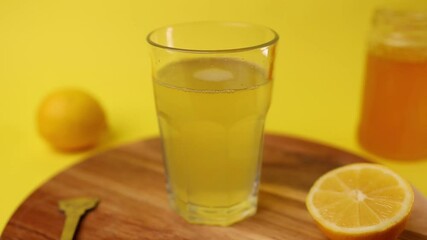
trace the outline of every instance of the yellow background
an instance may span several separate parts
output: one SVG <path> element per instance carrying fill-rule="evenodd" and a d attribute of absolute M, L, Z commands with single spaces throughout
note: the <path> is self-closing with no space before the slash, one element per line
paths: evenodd
<path fill-rule="evenodd" d="M 62 170 L 99 151 L 122 144 L 158 134 L 153 101 L 149 56 L 145 36 L 154 28 L 172 23 L 202 20 L 230 20 L 250 22 L 269 26 L 277 31 L 281 37 L 277 56 L 273 102 L 267 121 L 267 130 L 296 136 L 332 145 L 367 156 L 357 145 L 355 135 L 358 120 L 363 76 L 365 42 L 373 8 L 387 0 L 303 0 L 152 0 L 0 0 L 0 216 L 0 231 L 22 201 L 41 184 Z M 95 150 L 78 154 L 66 154 L 55 152 L 38 136 L 35 126 L 35 112 L 43 96 L 55 89 L 68 86 L 79 87 L 92 93 L 102 104 L 106 110 L 111 131 L 108 139 Z M 427 161 L 411 163 L 386 161 L 369 156 L 373 159 L 384 163 L 412 182 L 418 189 L 427 195 Z"/>

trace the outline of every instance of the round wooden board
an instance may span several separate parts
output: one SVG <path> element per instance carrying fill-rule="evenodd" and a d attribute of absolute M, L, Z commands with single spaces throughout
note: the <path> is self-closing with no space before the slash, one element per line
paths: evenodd
<path fill-rule="evenodd" d="M 326 239 L 314 224 L 305 207 L 305 197 L 313 182 L 324 173 L 336 167 L 355 162 L 363 162 L 367 160 L 355 155 L 330 147 L 294 138 L 275 135 L 266 135 L 258 213 L 254 216 L 230 227 L 212 227 L 189 224 L 174 213 L 169 207 L 166 193 L 160 141 L 156 139 L 145 140 L 111 150 L 92 157 L 60 173 L 38 189 L 19 207 L 6 226 L 1 239 L 6 240 L 53 240 L 59 239 L 65 219 L 64 215 L 58 208 L 58 201 L 62 199 L 85 196 L 98 197 L 101 201 L 96 209 L 87 214 L 81 223 L 76 239 L 87 240 L 113 239 L 176 240 L 202 240 L 224 239 L 271 240 L 275 239 L 298 240 L 304 239 L 317 240 Z M 406 229 L 399 238 L 403 240 L 427 240 L 427 200 L 417 193 L 415 208 Z"/>

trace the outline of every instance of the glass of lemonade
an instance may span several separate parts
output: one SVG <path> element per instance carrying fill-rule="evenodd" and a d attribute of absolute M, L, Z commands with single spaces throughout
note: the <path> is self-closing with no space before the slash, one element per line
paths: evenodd
<path fill-rule="evenodd" d="M 263 144 L 263 134 L 265 118 L 270 105 L 272 86 L 274 56 L 278 37 L 276 32 L 266 27 L 237 22 L 197 22 L 168 26 L 155 30 L 148 35 L 147 39 L 151 49 L 154 91 L 158 121 L 162 139 L 168 191 L 171 205 L 183 218 L 192 223 L 226 226 L 256 213 Z"/>

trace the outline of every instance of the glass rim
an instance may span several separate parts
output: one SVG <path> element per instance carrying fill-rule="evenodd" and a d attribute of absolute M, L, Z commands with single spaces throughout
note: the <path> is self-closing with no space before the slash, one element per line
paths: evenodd
<path fill-rule="evenodd" d="M 260 25 L 243 22 L 233 21 L 198 21 L 194 22 L 188 22 L 176 24 L 173 24 L 157 28 L 153 30 L 147 35 L 146 40 L 150 45 L 156 47 L 168 50 L 183 52 L 192 53 L 225 53 L 242 52 L 274 45 L 278 42 L 279 38 L 278 33 L 274 30 L 268 27 Z M 152 36 L 159 31 L 169 28 L 174 27 L 195 24 L 199 24 L 202 23 L 229 24 L 229 25 L 234 24 L 244 25 L 254 27 L 259 27 L 264 29 L 268 31 L 272 34 L 272 38 L 268 41 L 264 41 L 258 44 L 254 44 L 247 46 L 237 48 L 221 49 L 200 49 L 186 48 L 174 47 L 168 46 L 164 44 L 161 44 L 151 39 Z"/>
<path fill-rule="evenodd" d="M 399 9 L 387 7 L 380 7 L 375 9 L 374 13 L 374 17 L 381 17 L 385 18 L 396 17 L 403 17 L 410 18 L 414 20 L 426 20 L 427 18 L 427 10 L 419 9 Z"/>

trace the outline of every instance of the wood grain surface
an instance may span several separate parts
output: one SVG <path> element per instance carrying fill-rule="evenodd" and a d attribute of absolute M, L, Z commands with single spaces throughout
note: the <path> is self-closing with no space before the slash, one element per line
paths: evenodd
<path fill-rule="evenodd" d="M 212 227 L 188 224 L 169 208 L 165 186 L 165 179 L 162 162 L 161 145 L 159 139 L 150 139 L 123 146 L 89 158 L 57 175 L 34 192 L 16 211 L 5 228 L 1 240 L 50 240 L 59 239 L 65 218 L 63 213 L 58 209 L 58 201 L 66 198 L 86 196 L 100 198 L 100 203 L 97 208 L 85 216 L 81 223 L 76 239 L 87 240 L 113 239 L 174 240 L 212 239 L 255 240 L 276 240 L 280 239 L 293 240 L 322 240 L 326 239 L 314 224 L 305 207 L 304 201 L 309 188 L 318 177 L 329 170 L 350 163 L 368 161 L 361 157 L 330 147 L 294 138 L 275 135 L 266 135 L 258 213 L 254 216 L 230 227 Z M 415 208 L 406 229 L 398 239 L 405 240 L 427 240 L 427 204 L 425 198 L 417 194 L 415 202 Z"/>

